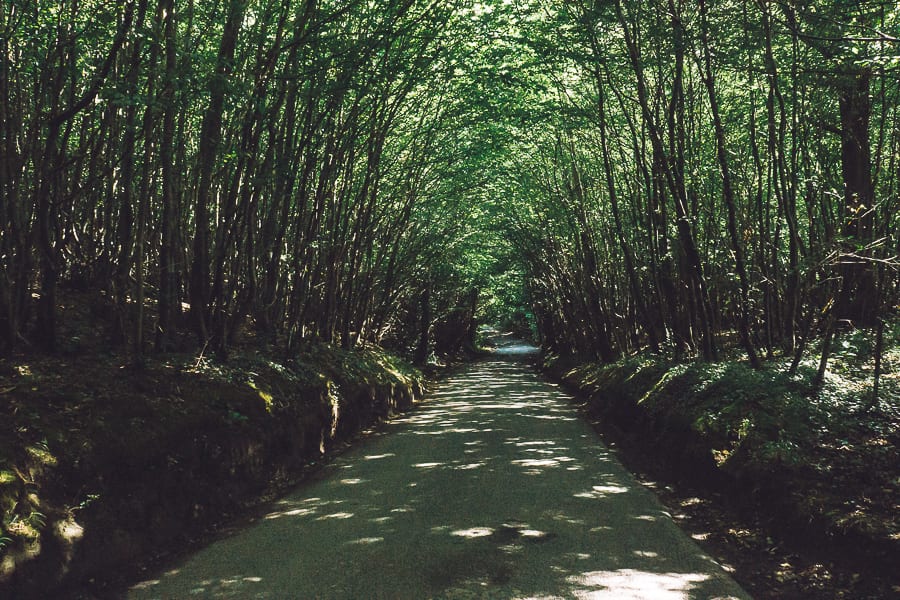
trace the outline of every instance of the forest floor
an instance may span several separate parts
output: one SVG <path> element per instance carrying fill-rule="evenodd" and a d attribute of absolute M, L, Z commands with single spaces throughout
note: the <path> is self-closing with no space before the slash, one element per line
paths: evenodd
<path fill-rule="evenodd" d="M 843 337 L 822 388 L 814 389 L 810 384 L 816 361 L 805 362 L 796 378 L 786 375 L 786 365 L 775 361 L 758 373 L 738 360 L 715 364 L 662 362 L 642 355 L 607 366 L 550 356 L 544 367 L 586 398 L 585 411 L 627 465 L 671 508 L 677 519 L 711 554 L 736 567 L 735 578 L 757 598 L 882 598 L 900 595 L 896 559 L 900 554 L 900 341 L 896 325 L 888 335 L 879 405 L 866 411 L 871 385 L 871 351 L 865 331 Z"/>

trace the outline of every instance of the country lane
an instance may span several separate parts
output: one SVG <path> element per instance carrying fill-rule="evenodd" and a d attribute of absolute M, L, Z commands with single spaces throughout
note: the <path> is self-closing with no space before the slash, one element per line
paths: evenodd
<path fill-rule="evenodd" d="M 542 379 L 521 358 L 534 349 L 511 344 L 443 381 L 419 408 L 397 419 L 328 465 L 320 476 L 270 506 L 269 512 L 244 529 L 213 543 L 162 574 L 133 586 L 127 593 L 131 599 L 232 598 L 249 599 L 330 598 L 343 599 L 506 598 L 650 599 L 654 600 L 748 598 L 747 594 L 677 526 L 650 492 L 637 483 L 584 422 L 561 388 Z"/>

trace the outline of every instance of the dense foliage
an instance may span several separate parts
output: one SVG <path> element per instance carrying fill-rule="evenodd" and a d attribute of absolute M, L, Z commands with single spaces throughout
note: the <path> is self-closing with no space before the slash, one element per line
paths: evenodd
<path fill-rule="evenodd" d="M 280 347 L 294 351 L 303 340 L 388 344 L 425 360 L 434 348 L 445 351 L 472 341 L 475 318 L 536 327 L 545 346 L 611 360 L 641 347 L 714 360 L 733 338 L 754 365 L 779 353 L 800 359 L 811 339 L 822 339 L 822 372 L 835 336 L 849 327 L 876 327 L 897 305 L 898 205 L 900 12 L 892 2 L 771 2 L 767 0 L 649 1 L 280 0 L 69 2 L 7 0 L 0 15 L 0 139 L 0 347 L 7 353 L 18 347 L 58 347 L 60 286 L 95 290 L 97 311 L 108 315 L 110 340 L 127 345 L 138 360 L 147 351 L 185 347 L 185 334 L 222 354 L 249 328 Z"/>
<path fill-rule="evenodd" d="M 479 324 L 499 325 L 538 339 L 564 379 L 592 397 L 593 405 L 679 457 L 684 445 L 672 432 L 702 441 L 686 468 L 711 462 L 760 495 L 804 502 L 791 525 L 847 534 L 855 566 L 886 547 L 883 557 L 896 557 L 896 426 L 900 396 L 900 5 L 886 0 L 136 0 L 1 0 L 0 5 L 0 463 L 0 580 L 42 552 L 72 558 L 65 545 L 44 543 L 52 537 L 82 535 L 72 515 L 94 503 L 89 536 L 107 531 L 106 506 L 131 526 L 148 527 L 147 543 L 174 539 L 159 523 L 197 522 L 197 496 L 213 515 L 236 473 L 210 439 L 219 439 L 261 484 L 291 456 L 317 457 L 322 447 L 410 401 L 420 382 L 374 344 L 422 364 L 474 345 Z M 134 493 L 128 472 L 161 497 L 157 521 L 130 515 Z M 132 556 L 102 542 L 103 559 L 126 561 Z"/>
<path fill-rule="evenodd" d="M 446 167 L 431 160 L 434 146 L 445 142 L 450 109 L 440 91 L 450 65 L 447 49 L 453 42 L 444 26 L 455 10 L 453 3 L 437 1 L 228 1 L 131 0 L 124 3 L 4 1 L 0 18 L 0 123 L 3 146 L 0 185 L 0 348 L 35 345 L 51 350 L 59 346 L 57 315 L 65 295 L 60 286 L 97 290 L 96 309 L 108 313 L 113 341 L 129 344 L 138 359 L 152 342 L 159 351 L 179 346 L 179 331 L 192 330 L 200 344 L 224 353 L 247 323 L 289 349 L 308 337 L 353 346 L 357 341 L 406 336 L 403 320 L 409 311 L 415 328 L 418 297 L 445 240 L 456 238 L 467 209 L 430 192 Z"/>
<path fill-rule="evenodd" d="M 874 327 L 897 306 L 898 200 L 898 76 L 900 14 L 894 4 L 721 1 L 581 2 L 533 3 L 519 17 L 534 60 L 542 60 L 552 106 L 538 131 L 533 130 L 522 142 L 507 185 L 516 244 L 527 263 L 539 327 L 546 345 L 563 353 L 572 348 L 608 361 L 641 346 L 716 359 L 733 334 L 753 365 L 780 352 L 799 358 L 811 337 L 824 337 L 822 369 L 834 336 L 847 328 Z"/>

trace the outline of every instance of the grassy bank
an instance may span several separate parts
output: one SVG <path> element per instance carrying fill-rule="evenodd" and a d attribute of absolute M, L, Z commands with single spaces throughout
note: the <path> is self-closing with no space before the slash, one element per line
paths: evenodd
<path fill-rule="evenodd" d="M 139 562 L 171 550 L 217 523 L 295 482 L 306 467 L 371 424 L 410 407 L 423 391 L 420 373 L 377 348 L 350 351 L 319 344 L 288 360 L 250 351 L 235 355 L 225 364 L 189 355 L 170 355 L 147 363 L 143 370 L 133 370 L 113 355 L 75 355 L 53 358 L 19 359 L 0 363 L 0 597 L 46 597 L 62 585 L 68 587 L 94 579 L 101 580 Z"/>

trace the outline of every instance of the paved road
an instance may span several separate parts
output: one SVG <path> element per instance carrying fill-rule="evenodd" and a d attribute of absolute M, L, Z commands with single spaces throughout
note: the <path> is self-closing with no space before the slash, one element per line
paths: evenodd
<path fill-rule="evenodd" d="M 272 505 L 270 512 L 253 525 L 202 550 L 164 575 L 131 588 L 129 599 L 180 598 L 345 598 L 349 599 L 500 598 L 682 599 L 745 598 L 749 597 L 677 527 L 652 495 L 633 479 L 569 405 L 564 391 L 542 380 L 515 356 L 523 349 L 508 345 L 490 360 L 476 364 L 444 382 L 422 407 L 399 419 L 328 466 L 326 475 Z"/>

